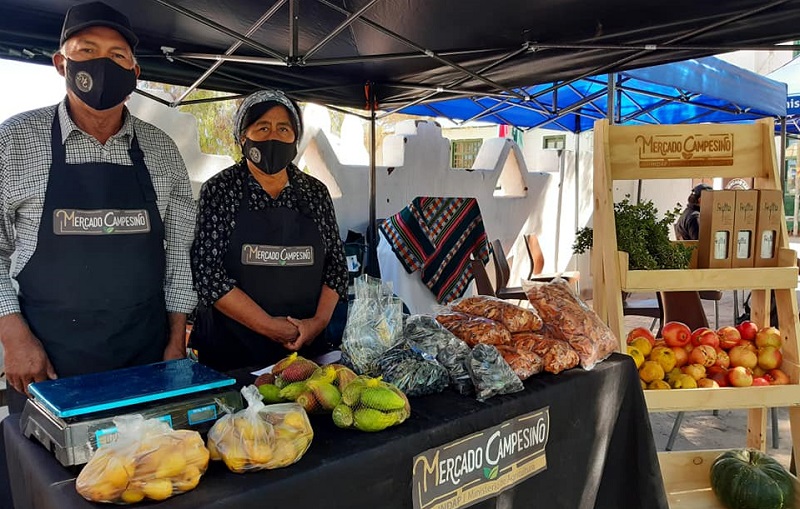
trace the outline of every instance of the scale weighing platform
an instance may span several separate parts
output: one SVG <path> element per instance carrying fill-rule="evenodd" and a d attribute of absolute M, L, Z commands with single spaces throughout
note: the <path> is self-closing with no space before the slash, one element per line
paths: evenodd
<path fill-rule="evenodd" d="M 201 432 L 206 432 L 223 413 L 223 405 L 235 412 L 243 407 L 241 395 L 235 387 L 236 380 L 189 359 L 179 359 L 100 373 L 96 373 L 34 383 L 28 387 L 33 398 L 26 402 L 20 421 L 23 434 L 29 438 L 33 437 L 53 453 L 58 461 L 65 466 L 81 465 L 87 462 L 96 449 L 115 440 L 117 431 L 112 419 L 118 415 L 141 414 L 145 419 L 158 418 L 168 422 L 173 429 L 191 429 Z"/>

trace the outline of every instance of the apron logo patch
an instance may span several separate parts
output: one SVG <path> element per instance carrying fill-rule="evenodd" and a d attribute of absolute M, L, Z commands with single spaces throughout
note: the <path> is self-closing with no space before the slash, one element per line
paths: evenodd
<path fill-rule="evenodd" d="M 241 261 L 243 265 L 251 265 L 274 266 L 282 267 L 285 266 L 309 266 L 314 264 L 314 250 L 312 246 L 277 246 L 244 244 L 242 250 Z"/>
<path fill-rule="evenodd" d="M 149 215 L 147 210 L 112 210 L 108 209 L 100 210 L 56 209 L 53 213 L 53 229 L 55 235 L 103 235 L 148 233 L 151 229 Z"/>
<path fill-rule="evenodd" d="M 93 80 L 90 74 L 85 71 L 81 71 L 76 74 L 75 79 L 75 83 L 78 89 L 83 92 L 88 92 L 92 90 L 93 86 Z"/>

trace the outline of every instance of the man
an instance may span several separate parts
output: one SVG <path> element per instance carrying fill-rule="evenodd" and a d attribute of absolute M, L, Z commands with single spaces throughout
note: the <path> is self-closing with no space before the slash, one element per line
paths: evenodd
<path fill-rule="evenodd" d="M 698 240 L 699 236 L 699 226 L 700 204 L 701 194 L 703 190 L 712 190 L 712 187 L 706 184 L 697 184 L 693 189 L 687 200 L 687 205 L 675 225 L 675 232 L 678 240 Z"/>
<path fill-rule="evenodd" d="M 163 131 L 132 116 L 123 104 L 135 88 L 140 70 L 132 53 L 138 41 L 126 16 L 101 2 L 74 5 L 66 14 L 58 52 L 53 57 L 53 64 L 66 81 L 67 97 L 58 105 L 19 114 L 0 125 L 0 339 L 5 350 L 5 372 L 9 386 L 23 394 L 31 382 L 184 357 L 186 316 L 195 307 L 189 260 L 195 212 L 186 168 L 173 141 Z M 18 410 L 24 399 L 11 393 L 11 411 Z M 19 284 L 18 293 L 12 288 L 12 278 Z"/>

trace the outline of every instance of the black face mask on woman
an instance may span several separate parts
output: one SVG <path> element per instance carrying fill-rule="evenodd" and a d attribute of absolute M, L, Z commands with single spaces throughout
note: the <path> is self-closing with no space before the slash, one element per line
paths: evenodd
<path fill-rule="evenodd" d="M 109 58 L 99 58 L 85 61 L 76 61 L 66 58 L 66 79 L 68 88 L 76 94 L 82 101 L 95 110 L 105 110 L 119 105 L 132 93 L 136 86 L 136 75 L 133 69 L 129 70 L 122 67 Z"/>
<path fill-rule="evenodd" d="M 276 140 L 256 141 L 246 138 L 243 147 L 244 156 L 263 172 L 270 175 L 276 174 L 286 167 L 294 159 L 297 154 L 297 146 L 293 143 L 287 143 Z"/>

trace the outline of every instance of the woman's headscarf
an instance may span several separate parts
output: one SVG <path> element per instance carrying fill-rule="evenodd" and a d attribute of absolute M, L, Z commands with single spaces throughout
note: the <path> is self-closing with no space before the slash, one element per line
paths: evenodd
<path fill-rule="evenodd" d="M 288 109 L 296 135 L 294 144 L 298 144 L 302 136 L 303 127 L 299 109 L 295 102 L 287 97 L 282 91 L 274 89 L 266 89 L 257 91 L 246 97 L 240 106 L 235 116 L 234 125 L 235 129 L 233 134 L 237 145 L 241 145 L 241 138 L 247 127 L 260 117 L 276 103 L 284 106 Z"/>

